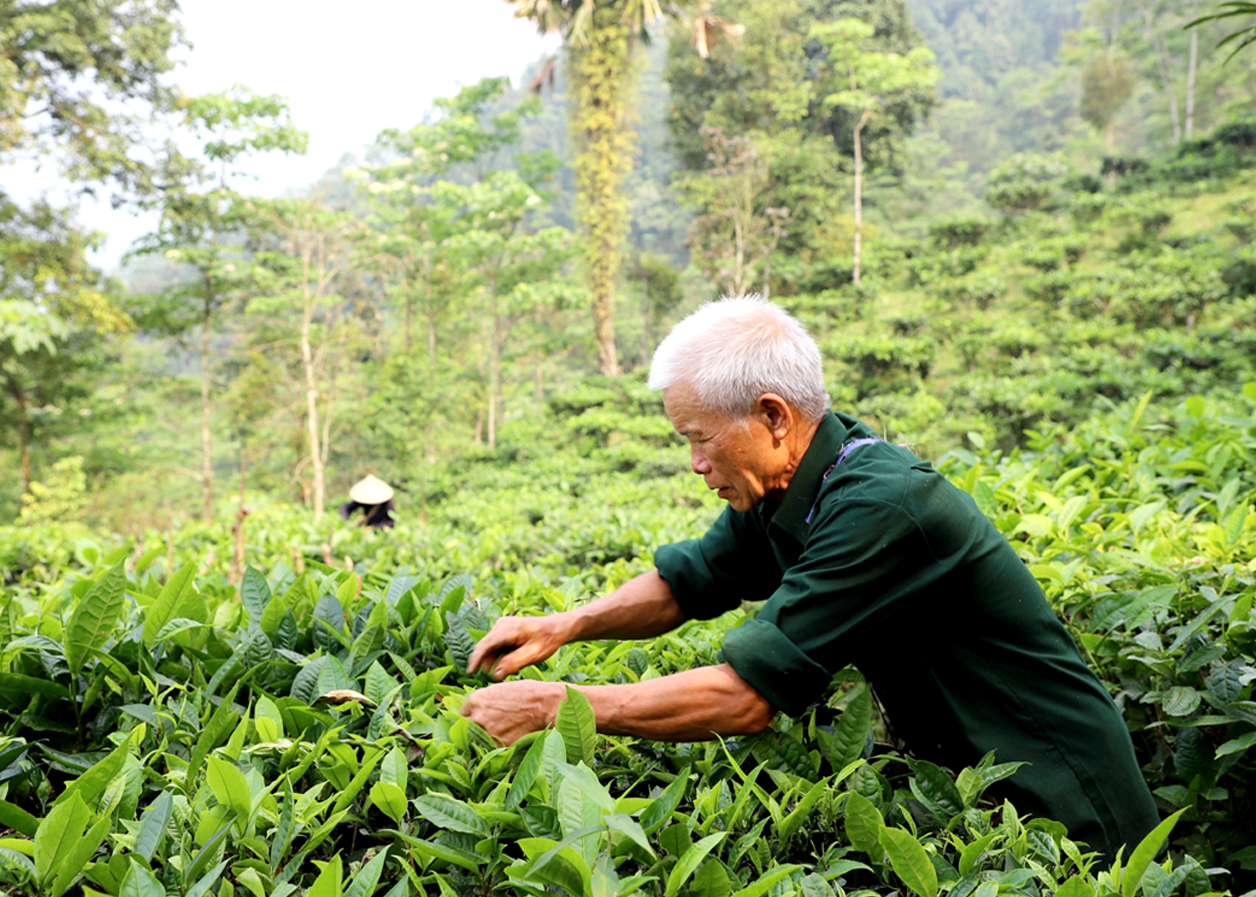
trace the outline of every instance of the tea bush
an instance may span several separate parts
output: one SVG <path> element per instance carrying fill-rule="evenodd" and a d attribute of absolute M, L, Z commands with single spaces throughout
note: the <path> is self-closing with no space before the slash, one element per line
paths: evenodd
<path fill-rule="evenodd" d="M 520 466 L 509 450 L 472 467 L 422 524 L 374 534 L 337 523 L 329 532 L 290 507 L 262 507 L 246 521 L 248 566 L 237 587 L 228 583 L 233 538 L 225 527 L 196 526 L 103 548 L 74 525 L 0 530 L 7 579 L 1 611 L 0 714 L 0 880 L 13 893 L 229 896 L 483 894 L 823 895 L 1163 897 L 1249 889 L 1256 860 L 1252 776 L 1256 759 L 1256 585 L 1256 384 L 1220 400 L 1124 404 L 1081 426 L 1032 432 L 1025 449 L 954 451 L 937 461 L 1013 542 L 1123 709 L 1166 824 L 1112 865 L 1099 862 L 1052 820 L 1024 818 L 984 794 L 1016 768 L 994 756 L 973 769 L 946 771 L 871 742 L 882 734 L 870 692 L 854 669 L 839 674 L 821 705 L 754 738 L 678 746 L 595 735 L 587 702 L 572 689 L 553 730 L 501 749 L 457 712 L 465 693 L 487 681 L 463 673 L 470 648 L 500 614 L 560 611 L 648 567 L 653 545 L 700 532 L 718 508 L 676 476 L 678 448 L 640 450 L 673 455 L 673 469 L 617 471 L 615 425 L 596 439 L 612 447 Z M 633 682 L 716 660 L 722 637 L 750 608 L 646 642 L 574 644 L 521 675 L 570 683 Z M 563 409 L 574 422 L 596 405 Z"/>

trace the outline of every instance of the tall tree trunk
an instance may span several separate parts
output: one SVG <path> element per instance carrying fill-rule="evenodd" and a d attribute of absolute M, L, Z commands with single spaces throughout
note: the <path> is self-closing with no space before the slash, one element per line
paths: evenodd
<path fill-rule="evenodd" d="M 201 349 L 201 419 L 203 519 L 206 523 L 211 522 L 213 518 L 212 487 L 211 422 L 210 405 L 210 355 L 209 348 L 210 340 L 211 308 L 210 299 L 207 295 L 204 310 Z"/>
<path fill-rule="evenodd" d="M 1198 43 L 1199 27 L 1190 28 L 1188 65 L 1186 86 L 1185 109 L 1184 138 L 1189 140 L 1193 132 L 1198 53 Z M 1198 18 L 1198 0 L 1192 0 L 1192 20 Z"/>
<path fill-rule="evenodd" d="M 498 311 L 498 300 L 495 281 L 489 281 L 490 319 L 488 377 L 487 440 L 489 448 L 495 448 L 497 429 L 502 408 L 502 335 L 501 318 Z"/>
<path fill-rule="evenodd" d="M 321 442 L 322 458 L 322 470 L 327 470 L 329 459 L 331 434 L 336 406 L 339 365 L 340 360 L 344 358 L 346 337 L 344 328 L 340 328 L 339 351 L 326 367 L 328 372 L 326 396 L 322 417 L 322 438 Z M 330 333 L 336 329 L 335 313 L 329 313 L 324 322 L 325 333 L 324 347 L 330 343 Z M 326 358 L 324 349 L 323 360 Z"/>
<path fill-rule="evenodd" d="M 871 114 L 869 110 L 864 110 L 854 128 L 853 134 L 854 142 L 854 223 L 853 246 L 853 263 L 852 282 L 858 284 L 861 278 L 862 218 L 862 169 L 863 165 L 861 139 L 861 132 Z"/>
<path fill-rule="evenodd" d="M 318 392 L 311 346 L 313 302 L 310 286 L 311 266 L 310 250 L 308 246 L 303 249 L 302 262 L 302 285 L 303 307 L 301 335 L 301 354 L 306 386 L 306 409 L 310 459 L 312 468 L 314 516 L 316 521 L 321 521 L 324 511 L 325 491 L 324 472 L 321 453 L 317 409 Z"/>
<path fill-rule="evenodd" d="M 584 238 L 584 256 L 591 295 L 594 332 L 601 373 L 616 377 L 620 372 L 615 343 L 614 318 L 615 283 L 622 261 L 623 245 L 628 222 L 628 207 L 622 184 L 632 165 L 633 135 L 626 119 L 631 100 L 633 76 L 629 30 L 620 19 L 620 10 L 608 3 L 595 6 L 587 45 L 569 47 L 573 109 L 572 124 L 578 149 L 574 163 L 577 180 L 577 198 Z"/>

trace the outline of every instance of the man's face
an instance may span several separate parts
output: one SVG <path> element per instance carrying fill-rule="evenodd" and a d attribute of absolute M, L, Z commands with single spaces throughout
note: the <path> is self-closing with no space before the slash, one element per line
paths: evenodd
<path fill-rule="evenodd" d="M 738 420 L 703 407 L 694 388 L 686 383 L 679 383 L 663 391 L 665 407 L 676 432 L 689 440 L 691 451 L 691 469 L 703 477 L 708 488 L 713 489 L 737 511 L 746 512 L 760 504 L 767 495 L 783 488 L 781 478 L 789 472 L 780 469 L 780 446 L 767 426 L 754 416 Z"/>

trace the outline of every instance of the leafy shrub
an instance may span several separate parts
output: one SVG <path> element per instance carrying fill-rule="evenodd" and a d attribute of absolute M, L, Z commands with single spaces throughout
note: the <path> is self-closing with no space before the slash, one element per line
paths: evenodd
<path fill-rule="evenodd" d="M 914 385 L 927 378 L 936 356 L 937 344 L 931 337 L 923 336 L 857 337 L 844 336 L 831 339 L 825 346 L 826 353 L 840 361 L 851 374 L 850 379 L 859 396 L 897 391 L 909 385 Z"/>
<path fill-rule="evenodd" d="M 997 300 L 1007 294 L 1008 287 L 1005 281 L 995 275 L 981 272 L 975 272 L 960 278 L 954 278 L 935 285 L 933 290 L 945 301 L 976 308 L 983 311 L 987 309 Z"/>
<path fill-rule="evenodd" d="M 1026 294 L 1037 301 L 1053 306 L 1060 304 L 1073 287 L 1076 279 L 1074 275 L 1065 270 L 1049 270 L 1042 273 L 1028 277 L 1021 283 Z"/>
<path fill-rule="evenodd" d="M 941 465 L 1010 538 L 1127 714 L 1141 761 L 1163 811 L 1177 814 L 1115 866 L 1098 863 L 1051 820 L 1026 819 L 986 795 L 1016 767 L 988 758 L 970 770 L 953 770 L 865 747 L 878 722 L 870 691 L 853 669 L 836 677 L 825 704 L 758 737 L 703 744 L 660 745 L 594 735 L 587 703 L 571 690 L 553 730 L 500 749 L 456 711 L 483 679 L 464 673 L 471 646 L 500 614 L 563 610 L 588 593 L 582 577 L 554 581 L 547 572 L 571 557 L 561 538 L 584 539 L 609 586 L 644 568 L 652 544 L 701 530 L 702 514 L 665 533 L 650 529 L 651 508 L 676 516 L 672 487 L 645 480 L 607 518 L 592 515 L 607 495 L 569 514 L 552 483 L 500 497 L 511 468 L 477 467 L 454 526 L 377 535 L 343 528 L 331 540 L 359 558 L 349 570 L 290 553 L 289 547 L 327 536 L 305 514 L 277 507 L 251 520 L 250 567 L 234 588 L 204 553 L 229 544 L 229 533 L 196 523 L 170 541 L 104 550 L 53 526 L 0 533 L 0 546 L 25 538 L 32 552 L 55 561 L 27 591 L 6 590 L 0 608 L 9 643 L 0 675 L 0 813 L 7 828 L 0 880 L 16 893 L 59 894 L 81 885 L 101 893 L 412 895 L 419 892 L 589 895 L 644 887 L 672 896 L 854 893 L 975 894 L 987 884 L 1012 897 L 1101 894 L 1129 897 L 1198 897 L 1212 887 L 1206 869 L 1226 865 L 1232 889 L 1244 888 L 1254 831 L 1256 599 L 1256 383 L 1216 404 L 1196 398 L 1159 410 L 1144 399 L 1077 426 L 1032 433 L 1029 451 L 984 452 L 980 432 Z M 714 660 L 724 633 L 745 618 L 737 612 L 642 643 L 590 643 L 566 648 L 526 675 L 566 683 L 632 682 Z M 941 426 L 956 408 L 920 391 L 875 398 L 888 428 Z M 476 573 L 445 569 L 460 542 L 500 543 L 454 559 Z M 557 459 L 545 475 L 571 476 L 571 459 Z M 505 507 L 527 508 L 518 525 L 498 518 Z"/>
<path fill-rule="evenodd" d="M 71 456 L 54 463 L 46 482 L 32 481 L 29 492 L 22 496 L 23 505 L 19 515 L 22 522 L 31 525 L 55 521 L 70 522 L 82 518 L 85 503 L 86 483 L 82 456 Z"/>
<path fill-rule="evenodd" d="M 1043 209 L 1056 195 L 1069 173 L 1067 165 L 1055 157 L 1021 152 L 990 173 L 985 192 L 985 200 L 1007 213 Z"/>
<path fill-rule="evenodd" d="M 928 234 L 934 243 L 945 249 L 954 249 L 964 246 L 975 246 L 980 244 L 992 226 L 992 222 L 978 218 L 955 218 L 934 223 L 929 226 Z"/>
<path fill-rule="evenodd" d="M 907 261 L 908 282 L 913 285 L 929 285 L 946 279 L 964 276 L 975 270 L 989 251 L 979 246 L 962 246 L 952 250 L 937 250 L 916 255 Z"/>

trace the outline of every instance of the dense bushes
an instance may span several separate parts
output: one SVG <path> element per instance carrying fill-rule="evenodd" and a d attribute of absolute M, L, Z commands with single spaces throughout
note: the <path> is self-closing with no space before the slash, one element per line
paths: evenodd
<path fill-rule="evenodd" d="M 499 613 L 559 610 L 646 569 L 654 545 L 701 531 L 717 510 L 683 474 L 615 473 L 615 444 L 520 467 L 504 454 L 474 466 L 446 501 L 428 507 L 429 523 L 378 534 L 336 525 L 329 535 L 292 508 L 261 508 L 248 520 L 248 570 L 237 590 L 226 582 L 232 536 L 223 528 L 196 526 L 112 550 L 59 525 L 0 531 L 0 541 L 22 565 L 5 589 L 1 617 L 8 645 L 0 672 L 1 821 L 16 832 L 1 845 L 0 878 L 26 893 L 59 893 L 82 872 L 95 892 L 285 893 L 348 894 L 408 894 L 424 887 L 446 893 L 613 893 L 634 886 L 659 895 L 882 894 L 903 887 L 920 897 L 988 892 L 1027 897 L 1051 893 L 1197 897 L 1210 888 L 1248 889 L 1256 863 L 1256 706 L 1251 693 L 1256 674 L 1256 384 L 1213 402 L 1129 403 L 1077 426 L 1030 433 L 1028 449 L 985 452 L 980 432 L 938 462 L 1012 541 L 1126 713 L 1145 772 L 1165 815 L 1179 811 L 1165 866 L 1150 864 L 1153 841 L 1112 869 L 1092 864 L 1052 821 L 1023 819 L 980 796 L 1008 767 L 945 771 L 890 753 L 859 759 L 877 723 L 870 695 L 853 669 L 836 677 L 823 706 L 756 739 L 674 746 L 591 736 L 580 700 L 571 697 L 553 736 L 498 750 L 456 713 L 464 690 L 482 683 L 460 672 L 473 642 Z M 527 675 L 578 683 L 632 681 L 715 660 L 723 632 L 743 618 L 739 612 L 647 643 L 573 645 Z M 561 420 L 577 421 L 597 408 L 631 426 L 640 408 L 627 397 L 563 408 Z M 53 844 L 47 835 L 63 824 L 75 838 Z M 337 568 L 321 562 L 321 541 L 330 543 Z"/>

